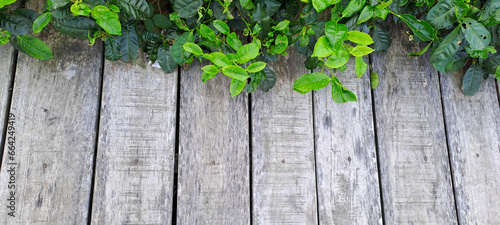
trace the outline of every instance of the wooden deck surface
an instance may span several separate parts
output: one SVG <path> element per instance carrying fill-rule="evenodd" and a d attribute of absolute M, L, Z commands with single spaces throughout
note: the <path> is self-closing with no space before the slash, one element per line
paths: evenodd
<path fill-rule="evenodd" d="M 489 78 L 473 97 L 461 95 L 460 84 L 465 70 L 442 75 L 430 66 L 428 54 L 417 58 L 409 58 L 406 53 L 420 50 L 419 46 L 406 38 L 404 27 L 393 25 L 389 29 L 394 43 L 388 53 L 375 53 L 368 59 L 380 77 L 380 86 L 372 92 L 368 72 L 359 80 L 351 67 L 338 76 L 345 86 L 357 93 L 358 103 L 335 104 L 328 89 L 312 92 L 302 95 L 292 90 L 294 80 L 307 72 L 300 57 L 293 49 L 289 55 L 270 65 L 279 77 L 275 88 L 266 93 L 260 91 L 231 98 L 229 91 L 230 79 L 221 75 L 204 84 L 200 81 L 202 63 L 196 62 L 189 69 L 167 74 L 139 59 L 136 63 L 110 62 L 103 59 L 103 45 L 87 46 L 86 41 L 68 38 L 52 33 L 38 36 L 52 48 L 55 58 L 48 61 L 41 61 L 17 52 L 7 45 L 0 46 L 0 129 L 2 152 L 0 179 L 0 224 L 48 224 L 53 225 L 84 224 L 326 224 L 500 224 L 500 96 L 496 80 Z"/>

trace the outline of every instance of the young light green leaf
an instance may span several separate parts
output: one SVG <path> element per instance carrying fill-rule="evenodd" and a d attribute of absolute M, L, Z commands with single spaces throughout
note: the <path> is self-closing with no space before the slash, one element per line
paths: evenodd
<path fill-rule="evenodd" d="M 289 27 L 290 22 L 289 20 L 285 20 L 280 22 L 276 25 L 275 29 L 280 31 L 284 30 Z"/>
<path fill-rule="evenodd" d="M 374 43 L 374 42 L 370 36 L 369 34 L 358 31 L 349 31 L 347 37 L 348 40 L 354 43 L 357 43 L 367 45 Z"/>
<path fill-rule="evenodd" d="M 374 51 L 372 48 L 365 46 L 361 46 L 359 45 L 350 50 L 350 52 L 353 56 L 358 57 L 367 55 Z"/>
<path fill-rule="evenodd" d="M 255 58 L 259 55 L 259 47 L 254 43 L 250 43 L 245 45 L 240 48 L 239 49 L 236 54 L 238 58 L 237 61 L 239 64 L 245 63 Z"/>
<path fill-rule="evenodd" d="M 337 77 L 333 76 L 332 79 L 332 89 L 331 91 L 332 95 L 332 99 L 337 103 L 345 103 L 348 101 L 357 101 L 355 94 L 345 88 L 340 82 Z"/>
<path fill-rule="evenodd" d="M 379 83 L 379 77 L 377 73 L 373 73 L 372 71 L 370 78 L 371 82 L 371 89 L 373 90 L 378 87 Z"/>
<path fill-rule="evenodd" d="M 378 9 L 384 9 L 388 7 L 393 1 L 394 0 L 390 0 L 385 2 L 384 1 L 380 3 L 380 4 L 375 7 Z"/>
<path fill-rule="evenodd" d="M 70 9 L 73 14 L 73 16 L 89 16 L 90 12 L 91 12 L 89 6 L 88 6 L 84 4 L 78 3 L 74 3 L 71 7 Z"/>
<path fill-rule="evenodd" d="M 216 65 L 220 67 L 224 67 L 229 65 L 230 64 L 231 64 L 230 60 L 223 53 L 219 52 L 213 52 L 210 54 L 205 54 L 202 56 L 209 60 Z"/>
<path fill-rule="evenodd" d="M 33 23 L 33 33 L 39 33 L 50 21 L 52 17 L 52 13 L 48 12 L 46 12 L 39 16 Z"/>
<path fill-rule="evenodd" d="M 116 5 L 110 4 L 109 3 L 108 8 L 113 11 L 118 13 L 119 11 L 120 13 L 120 10 Z"/>
<path fill-rule="evenodd" d="M 191 54 L 190 52 L 185 51 L 183 47 L 185 43 L 194 41 L 194 37 L 192 32 L 185 32 L 174 41 L 171 48 L 171 55 L 173 59 L 177 64 L 181 66 L 186 62 L 188 61 Z"/>
<path fill-rule="evenodd" d="M 230 85 L 230 89 L 231 97 L 234 97 L 241 93 L 243 89 L 244 89 L 246 84 L 246 80 L 241 80 L 235 79 L 233 78 Z"/>
<path fill-rule="evenodd" d="M 199 28 L 199 31 L 202 36 L 210 40 L 214 41 L 216 40 L 216 36 L 214 31 L 209 27 L 204 24 L 201 24 Z"/>
<path fill-rule="evenodd" d="M 360 24 L 367 21 L 373 17 L 375 9 L 376 9 L 369 5 L 366 5 L 361 12 L 358 18 L 357 23 L 358 24 Z"/>
<path fill-rule="evenodd" d="M 462 27 L 462 31 L 463 31 L 465 35 L 465 39 L 469 42 L 470 46 L 473 50 L 480 50 L 486 48 L 489 44 L 491 40 L 491 35 L 488 31 L 483 25 L 472 19 L 465 19 L 463 24 Z"/>
<path fill-rule="evenodd" d="M 298 92 L 302 94 L 304 94 L 312 90 L 319 90 L 325 87 L 330 83 L 331 79 L 330 77 L 323 73 L 311 73 L 309 74 L 305 74 L 300 77 L 294 82 L 293 89 Z"/>
<path fill-rule="evenodd" d="M 204 83 L 208 80 L 213 78 L 217 75 L 215 74 L 214 74 L 207 72 L 203 72 L 201 78 L 202 82 Z"/>
<path fill-rule="evenodd" d="M 217 74 L 219 71 L 216 66 L 212 65 L 208 65 L 206 66 L 205 66 L 201 69 L 205 72 L 213 74 Z"/>
<path fill-rule="evenodd" d="M 325 34 L 329 41 L 333 49 L 338 49 L 343 43 L 347 38 L 348 29 L 346 25 L 342 24 L 335 23 L 335 22 L 330 21 L 326 23 L 325 28 Z"/>
<path fill-rule="evenodd" d="M 245 69 L 235 65 L 229 65 L 222 68 L 222 72 L 227 76 L 238 80 L 245 80 L 250 77 L 249 76 L 245 70 Z"/>
<path fill-rule="evenodd" d="M 253 0 L 240 0 L 240 5 L 245 9 L 246 9 L 250 10 L 255 8 L 255 6 L 252 1 Z"/>
<path fill-rule="evenodd" d="M 251 73 L 255 73 L 260 71 L 264 69 L 267 64 L 268 63 L 262 62 L 256 62 L 251 64 L 247 67 L 247 71 Z"/>
<path fill-rule="evenodd" d="M 222 33 L 225 34 L 229 34 L 230 30 L 230 29 L 226 23 L 220 20 L 216 20 L 213 22 L 213 26 Z"/>
<path fill-rule="evenodd" d="M 11 4 L 13 3 L 17 1 L 18 0 L 0 0 L 0 8 L 5 7 L 3 6 Z"/>
<path fill-rule="evenodd" d="M 430 41 L 434 39 L 435 33 L 434 29 L 431 24 L 430 24 L 426 21 L 421 21 L 417 19 L 412 15 L 407 14 L 403 14 L 398 16 L 402 21 L 404 21 L 413 32 L 416 35 L 423 41 Z"/>
<path fill-rule="evenodd" d="M 234 50 L 238 51 L 242 46 L 242 42 L 241 42 L 236 34 L 236 33 L 233 32 L 226 37 L 226 41 L 230 47 L 231 46 Z"/>
<path fill-rule="evenodd" d="M 460 43 L 463 39 L 463 33 L 462 35 L 460 26 L 454 29 L 441 43 L 431 55 L 430 60 L 435 69 L 445 74 L 451 67 L 453 63 L 454 56 L 458 49 Z"/>
<path fill-rule="evenodd" d="M 9 37 L 10 39 L 11 35 L 9 31 L 5 30 L 5 31 L 0 32 L 0 45 L 1 45 L 5 44 L 9 42 Z"/>
<path fill-rule="evenodd" d="M 353 1 L 349 1 L 348 5 L 346 7 L 342 12 L 342 17 L 345 18 L 351 17 L 353 14 L 362 9 L 366 1 L 367 0 L 351 0 Z"/>
<path fill-rule="evenodd" d="M 408 56 L 419 56 L 426 52 L 433 42 L 431 41 L 428 45 L 418 52 L 414 53 L 409 53 Z"/>
<path fill-rule="evenodd" d="M 96 23 L 100 25 L 107 33 L 115 35 L 121 35 L 121 26 L 118 15 L 114 12 L 110 11 L 107 7 L 100 5 L 98 5 L 92 9 L 92 16 L 96 21 Z"/>
<path fill-rule="evenodd" d="M 326 36 L 321 36 L 317 41 L 315 45 L 313 54 L 311 55 L 314 57 L 327 57 L 331 55 L 335 52 L 329 40 Z"/>
<path fill-rule="evenodd" d="M 367 66 L 367 65 L 364 60 L 363 57 L 356 57 L 355 62 L 355 69 L 356 73 L 358 76 L 358 78 L 361 78 L 364 73 L 366 72 Z"/>
<path fill-rule="evenodd" d="M 328 59 L 324 64 L 330 68 L 338 68 L 345 65 L 348 62 L 350 55 L 345 49 L 346 48 L 340 48 L 339 51 L 334 52 Z"/>
<path fill-rule="evenodd" d="M 471 96 L 478 92 L 480 87 L 483 80 L 484 71 L 480 68 L 482 67 L 477 64 L 473 64 L 467 71 L 464 76 L 462 82 L 463 94 Z"/>
<path fill-rule="evenodd" d="M 46 60 L 48 59 L 53 58 L 53 55 L 50 48 L 43 42 L 40 40 L 34 37 L 26 35 L 18 35 L 17 38 L 17 42 L 22 49 L 28 54 L 34 57 L 42 60 Z"/>
<path fill-rule="evenodd" d="M 188 52 L 193 53 L 195 55 L 203 55 L 203 52 L 201 48 L 196 44 L 191 42 L 188 42 L 183 45 L 183 49 Z"/>

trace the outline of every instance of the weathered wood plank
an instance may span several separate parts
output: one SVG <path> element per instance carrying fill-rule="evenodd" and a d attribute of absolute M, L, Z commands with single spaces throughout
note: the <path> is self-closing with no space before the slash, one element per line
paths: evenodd
<path fill-rule="evenodd" d="M 171 224 L 172 214 L 172 203 L 174 167 L 177 81 L 177 72 L 170 74 L 165 74 L 162 70 L 146 64 L 141 58 L 134 63 L 112 62 L 106 61 L 105 65 L 98 147 L 95 186 L 93 202 L 92 224 Z"/>
<path fill-rule="evenodd" d="M 303 65 L 303 59 L 294 50 L 290 50 L 290 54 L 271 65 L 277 76 L 276 86 L 267 93 L 258 90 L 252 96 L 252 130 L 253 138 L 252 142 L 253 182 L 253 218 L 254 224 L 317 224 L 317 211 L 315 170 L 312 96 L 311 92 L 303 95 L 293 91 L 293 82 L 300 76 L 309 72 Z"/>
<path fill-rule="evenodd" d="M 65 37 L 53 31 L 42 32 L 39 38 L 47 43 L 54 53 L 54 59 L 42 61 L 23 54 L 19 54 L 12 100 L 10 112 L 15 115 L 15 157 L 10 159 L 9 154 L 4 155 L 0 181 L 0 199 L 15 198 L 15 217 L 9 216 L 10 209 L 3 207 L 0 217 L 0 224 L 85 224 L 88 219 L 88 212 L 91 184 L 93 159 L 95 146 L 102 60 L 102 46 L 100 42 L 90 47 L 88 41 Z M 15 180 L 15 187 L 6 188 Z"/>
<path fill-rule="evenodd" d="M 428 54 L 418 57 L 411 58 L 406 55 L 410 52 L 416 52 L 421 49 L 417 44 L 409 42 L 405 33 L 408 29 L 401 25 L 397 26 L 392 24 L 389 31 L 393 40 L 391 49 L 386 53 L 373 55 L 373 70 L 380 75 L 380 86 L 374 91 L 376 124 L 382 185 L 383 205 L 385 212 L 385 224 L 453 224 L 457 223 L 446 142 L 438 77 L 438 72 L 433 69 L 430 63 Z"/>
<path fill-rule="evenodd" d="M 14 48 L 11 47 L 9 43 L 4 45 L 0 46 L 0 62 L 0 140 L 3 140 L 4 134 L 4 128 L 3 126 L 7 120 L 6 115 L 8 111 L 8 104 L 11 90 L 9 90 L 13 78 L 12 74 L 14 67 Z M 3 151 L 3 145 L 2 148 Z"/>
<path fill-rule="evenodd" d="M 331 86 L 315 92 L 314 97 L 315 131 L 318 199 L 320 224 L 382 224 L 382 218 L 379 183 L 377 167 L 377 155 L 375 145 L 374 127 L 372 111 L 372 104 L 369 71 L 359 80 L 354 69 L 354 58 L 351 58 L 346 71 L 335 74 L 347 89 L 356 94 L 358 102 L 351 102 L 344 104 L 337 104 L 332 99 Z"/>
<path fill-rule="evenodd" d="M 178 203 L 177 224 L 250 224 L 249 151 L 248 104 L 247 95 L 243 93 L 233 99 L 229 93 L 230 79 L 221 74 L 205 83 L 201 81 L 201 66 L 200 62 L 193 62 L 191 69 L 181 71 L 180 117 L 178 169 Z"/>
<path fill-rule="evenodd" d="M 486 80 L 481 87 L 479 92 L 473 96 L 464 96 L 460 89 L 465 70 L 458 72 L 451 73 L 441 76 L 441 83 L 447 134 L 453 172 L 458 213 L 460 224 L 500 224 L 499 210 L 500 206 L 500 196 L 497 191 L 500 186 L 500 111 L 495 84 L 495 80 L 491 79 Z"/>

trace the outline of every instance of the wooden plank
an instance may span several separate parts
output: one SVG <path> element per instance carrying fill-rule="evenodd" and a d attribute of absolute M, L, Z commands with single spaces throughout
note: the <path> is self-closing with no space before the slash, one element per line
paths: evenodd
<path fill-rule="evenodd" d="M 249 155 L 249 133 L 248 100 L 247 95 L 243 93 L 232 99 L 229 91 L 230 79 L 220 74 L 215 78 L 202 83 L 201 78 L 202 71 L 200 62 L 194 62 L 190 69 L 181 71 L 180 117 L 178 171 L 178 185 L 177 224 L 250 224 Z"/>
<path fill-rule="evenodd" d="M 453 172 L 458 213 L 460 224 L 500 224 L 499 210 L 500 204 L 500 196 L 497 191 L 500 186 L 500 111 L 495 84 L 495 80 L 491 79 L 486 80 L 481 87 L 479 92 L 473 96 L 464 96 L 460 89 L 465 70 L 458 72 L 451 73 L 441 76 L 441 83 L 447 134 Z"/>
<path fill-rule="evenodd" d="M 389 32 L 393 40 L 391 49 L 386 53 L 373 55 L 373 70 L 380 75 L 380 85 L 374 92 L 377 136 L 378 141 L 385 223 L 390 224 L 456 224 L 456 216 L 444 127 L 438 77 L 438 72 L 433 69 L 429 61 L 429 53 L 419 57 L 410 57 L 406 55 L 410 52 L 417 52 L 422 47 L 413 42 L 409 42 L 405 31 L 409 29 L 401 25 L 397 26 L 392 23 Z"/>
<path fill-rule="evenodd" d="M 252 130 L 253 138 L 252 142 L 253 182 L 253 218 L 254 224 L 317 224 L 317 212 L 313 124 L 312 93 L 303 95 L 293 91 L 293 82 L 300 76 L 310 72 L 303 65 L 304 58 L 300 57 L 296 51 L 290 49 L 290 54 L 285 57 L 281 57 L 277 62 L 270 64 L 277 76 L 276 86 L 267 93 L 258 90 L 252 96 Z"/>
<path fill-rule="evenodd" d="M 10 94 L 12 90 L 9 90 L 12 82 L 13 77 L 14 61 L 14 48 L 11 47 L 9 43 L 4 45 L 0 46 L 0 62 L 0 127 L 1 125 L 0 132 L 0 140 L 3 140 L 4 136 L 4 128 L 3 126 L 7 120 L 8 106 L 9 99 L 11 95 Z"/>
<path fill-rule="evenodd" d="M 139 59 L 134 63 L 112 62 L 106 61 L 105 65 L 98 149 L 92 219 L 92 224 L 171 224 L 172 214 L 172 203 L 174 167 L 177 81 L 177 72 L 170 74 L 165 74 L 162 70 L 145 64 L 143 59 Z"/>
<path fill-rule="evenodd" d="M 88 219 L 88 211 L 90 195 L 93 162 L 96 140 L 96 133 L 102 61 L 102 46 L 100 42 L 90 47 L 88 41 L 66 37 L 53 30 L 40 33 L 39 38 L 47 43 L 54 53 L 54 59 L 42 61 L 23 54 L 19 54 L 12 100 L 10 112 L 15 115 L 15 144 L 6 143 L 5 147 L 15 146 L 15 154 L 12 159 L 8 153 L 4 155 L 0 181 L 0 199 L 16 199 L 7 203 L 15 205 L 15 209 L 3 208 L 0 214 L 0 224 L 85 224 Z M 15 182 L 15 187 L 7 188 Z M 13 212 L 14 217 L 8 214 Z"/>
<path fill-rule="evenodd" d="M 354 69 L 354 58 L 351 58 L 346 71 L 335 74 L 347 89 L 356 94 L 358 101 L 344 104 L 337 104 L 332 99 L 331 86 L 314 92 L 314 100 L 316 155 L 318 195 L 318 199 L 320 224 L 382 224 L 382 218 L 379 183 L 377 165 L 377 155 L 375 145 L 374 127 L 372 111 L 372 101 L 369 71 L 359 80 Z"/>

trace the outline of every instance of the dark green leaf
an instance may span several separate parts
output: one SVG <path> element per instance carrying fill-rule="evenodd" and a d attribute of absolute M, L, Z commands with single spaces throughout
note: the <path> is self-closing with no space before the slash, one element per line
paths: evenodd
<path fill-rule="evenodd" d="M 90 33 L 91 34 L 95 32 L 98 28 L 99 27 L 94 21 L 84 17 L 76 17 L 70 20 L 62 19 L 56 19 L 52 22 L 56 30 L 61 33 L 67 35 L 71 36 L 75 36 L 83 38 L 88 38 Z"/>
<path fill-rule="evenodd" d="M 483 80 L 484 71 L 480 68 L 482 67 L 477 64 L 473 64 L 467 71 L 464 76 L 462 82 L 463 94 L 471 96 L 478 92 L 480 87 Z"/>
<path fill-rule="evenodd" d="M 17 38 L 17 42 L 22 49 L 28 54 L 34 57 L 42 60 L 46 60 L 54 57 L 50 49 L 45 43 L 34 37 L 25 35 L 18 35 Z"/>
<path fill-rule="evenodd" d="M 126 62 L 132 62 L 136 60 L 139 54 L 139 42 L 137 34 L 134 26 L 130 26 L 124 29 L 123 30 L 123 34 L 120 36 L 118 36 L 121 48 L 121 54 L 122 58 L 121 59 Z"/>
<path fill-rule="evenodd" d="M 413 32 L 416 35 L 423 41 L 430 41 L 435 38 L 434 37 L 435 34 L 434 29 L 427 21 L 422 21 L 418 20 L 412 15 L 407 14 L 403 14 L 398 17 L 403 21 L 404 21 Z"/>
<path fill-rule="evenodd" d="M 10 14 L 0 13 L 0 28 L 1 28 L 8 31 L 13 35 L 23 35 L 28 33 L 32 30 L 32 26 L 31 21 L 27 18 L 23 16 L 16 14 Z"/>
<path fill-rule="evenodd" d="M 490 56 L 488 59 L 484 61 L 482 65 L 482 69 L 487 73 L 491 74 L 495 74 L 496 72 L 497 67 L 500 65 L 500 54 L 497 54 Z"/>
<path fill-rule="evenodd" d="M 260 72 L 252 73 L 250 74 L 251 80 L 251 82 L 250 83 L 246 85 L 246 90 L 248 93 L 252 93 L 256 90 L 260 83 L 264 73 L 263 71 L 258 71 Z"/>
<path fill-rule="evenodd" d="M 105 45 L 105 57 L 107 60 L 114 61 L 121 59 L 121 47 L 120 42 L 117 37 L 111 35 L 107 37 L 104 43 Z"/>
<path fill-rule="evenodd" d="M 142 18 L 142 19 L 151 17 L 152 14 L 148 4 L 145 0 L 116 0 L 115 3 L 126 12 L 133 17 L 137 19 Z"/>
<path fill-rule="evenodd" d="M 378 52 L 383 52 L 388 50 L 391 45 L 391 41 L 392 42 L 389 34 L 383 28 L 376 26 L 374 26 L 373 33 L 373 39 L 374 43 L 373 45 L 373 49 Z"/>
<path fill-rule="evenodd" d="M 337 77 L 333 76 L 332 79 L 332 89 L 331 91 L 332 95 L 332 99 L 337 103 L 344 103 L 348 101 L 357 101 L 356 96 L 350 91 L 345 88 L 340 82 Z"/>
<path fill-rule="evenodd" d="M 276 80 L 276 76 L 273 70 L 267 66 L 262 70 L 263 74 L 259 87 L 262 91 L 266 92 L 268 91 L 275 86 Z"/>
<path fill-rule="evenodd" d="M 465 19 L 463 24 L 462 25 L 462 31 L 463 31 L 465 35 L 465 39 L 469 42 L 470 46 L 473 50 L 480 50 L 486 48 L 489 44 L 491 40 L 491 35 L 488 31 L 483 25 L 472 19 Z"/>
<path fill-rule="evenodd" d="M 183 47 L 184 44 L 188 42 L 193 42 L 194 40 L 193 34 L 190 32 L 185 32 L 174 41 L 171 48 L 171 55 L 174 60 L 178 65 L 183 66 L 184 63 L 189 60 L 190 55 L 191 53 L 185 51 Z"/>
<path fill-rule="evenodd" d="M 457 21 L 455 14 L 455 8 L 453 7 L 452 6 L 450 1 L 442 1 L 438 3 L 432 8 L 431 8 L 426 17 L 426 20 L 432 25 L 436 28 L 439 29 L 447 27 L 451 25 L 456 21 Z"/>
<path fill-rule="evenodd" d="M 170 49 L 168 49 L 168 45 L 166 46 L 165 47 L 162 43 L 158 49 L 158 55 L 157 59 L 159 64 L 163 71 L 167 73 L 171 73 L 177 71 L 177 65 L 173 58 L 172 57 Z"/>
<path fill-rule="evenodd" d="M 430 61 L 433 65 L 435 69 L 445 74 L 451 67 L 453 63 L 454 54 L 457 52 L 460 43 L 463 39 L 463 35 L 461 31 L 460 32 L 461 27 L 456 27 L 440 44 L 437 48 L 431 55 Z"/>
<path fill-rule="evenodd" d="M 331 78 L 323 73 L 309 73 L 311 74 L 307 74 L 303 75 L 296 80 L 293 85 L 293 89 L 298 92 L 302 94 L 304 94 L 312 90 L 319 90 L 325 87 L 330 83 L 331 79 Z"/>
<path fill-rule="evenodd" d="M 159 27 L 164 29 L 168 29 L 173 27 L 173 25 L 169 18 L 161 14 L 155 14 L 152 19 L 154 24 Z"/>
<path fill-rule="evenodd" d="M 155 26 L 153 20 L 148 18 L 149 19 L 146 19 L 144 23 L 145 23 L 145 25 L 146 29 L 150 32 L 154 32 L 155 28 Z"/>
<path fill-rule="evenodd" d="M 491 0 L 493 1 L 488 1 L 486 5 L 484 6 L 485 10 L 484 11 L 481 15 L 479 21 L 481 21 L 484 26 L 492 26 L 500 23 L 500 1 L 499 1 Z"/>
<path fill-rule="evenodd" d="M 178 14 L 181 18 L 188 18 L 196 15 L 198 11 L 198 7 L 199 9 L 203 4 L 203 0 L 175 0 L 174 5 L 174 9 Z"/>
<path fill-rule="evenodd" d="M 52 0 L 52 7 L 55 9 L 57 9 L 67 5 L 67 4 L 71 2 L 70 0 Z"/>

